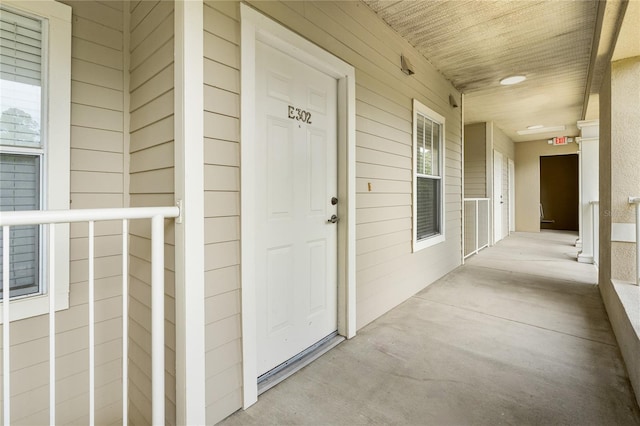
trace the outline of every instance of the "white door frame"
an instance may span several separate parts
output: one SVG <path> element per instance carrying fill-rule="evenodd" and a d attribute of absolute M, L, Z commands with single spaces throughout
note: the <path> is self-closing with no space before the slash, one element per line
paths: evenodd
<path fill-rule="evenodd" d="M 338 200 L 338 215 L 340 219 L 338 226 L 338 333 L 348 338 L 356 335 L 355 228 L 355 71 L 352 66 L 244 4 L 240 4 L 241 22 L 241 208 L 241 287 L 242 301 L 241 305 L 243 356 L 243 405 L 245 409 L 257 401 L 257 365 L 256 282 L 253 258 L 255 251 L 253 240 L 255 227 L 255 174 L 253 165 L 256 161 L 253 148 L 256 144 L 255 125 L 255 76 L 256 70 L 255 45 L 258 40 L 284 52 L 338 80 Z"/>
<path fill-rule="evenodd" d="M 492 192 L 493 198 L 493 239 L 495 244 L 503 238 L 503 205 L 500 197 L 504 191 L 503 188 L 503 154 L 495 149 L 493 152 L 493 181 L 492 179 L 493 188 Z M 499 164 L 500 170 L 500 175 L 496 177 L 496 169 Z M 495 193 L 499 184 L 500 194 Z M 499 162 L 495 161 L 499 158 Z"/>
<path fill-rule="evenodd" d="M 515 232 L 515 164 L 513 159 L 508 158 L 508 191 L 509 223 L 509 233 Z"/>

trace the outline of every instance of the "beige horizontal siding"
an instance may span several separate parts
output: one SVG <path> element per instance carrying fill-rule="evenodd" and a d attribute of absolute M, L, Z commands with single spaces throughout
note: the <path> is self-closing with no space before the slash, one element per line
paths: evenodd
<path fill-rule="evenodd" d="M 123 90 L 123 14 L 117 10 L 121 3 L 101 4 L 91 1 L 68 1 L 73 9 L 72 25 L 71 122 L 71 181 L 70 208 L 122 207 L 126 191 L 124 187 Z M 89 350 L 88 333 L 88 233 L 86 224 L 73 224 L 71 228 L 69 309 L 56 313 L 56 419 L 58 424 L 88 423 Z M 109 424 L 121 422 L 121 303 L 122 241 L 121 228 L 110 223 L 98 222 L 95 228 L 95 261 L 96 423 Z M 12 421 L 16 424 L 45 424 L 49 422 L 49 368 L 48 317 L 44 315 L 12 323 Z"/>
<path fill-rule="evenodd" d="M 174 23 L 173 2 L 141 1 L 128 4 L 130 61 L 129 100 L 130 138 L 129 154 L 129 189 L 131 206 L 165 206 L 174 204 L 174 126 L 173 120 L 174 106 L 173 29 Z M 132 221 L 130 227 L 130 318 L 129 353 L 130 422 L 134 424 L 151 424 L 151 274 L 150 268 L 151 248 L 151 230 L 149 221 Z M 165 380 L 167 389 L 165 415 L 168 424 L 175 424 L 175 273 L 174 222 L 167 220 L 165 224 Z"/>
<path fill-rule="evenodd" d="M 205 340 L 207 415 L 208 423 L 215 423 L 237 409 L 241 403 L 241 340 L 239 262 L 239 191 L 240 187 L 239 128 L 240 105 L 239 92 L 239 27 L 236 19 L 225 14 L 225 5 L 217 1 L 204 4 L 204 114 L 205 120 L 204 137 L 205 233 Z"/>
<path fill-rule="evenodd" d="M 487 177 L 486 178 L 487 156 L 486 123 L 474 123 L 476 124 L 465 125 L 464 160 L 464 194 L 465 198 L 483 198 L 487 197 L 486 185 Z"/>
<path fill-rule="evenodd" d="M 459 96 L 454 88 L 427 62 L 365 7 L 356 2 L 255 2 L 252 6 L 354 66 L 356 70 L 356 160 L 357 316 L 358 328 L 363 326 L 460 264 L 462 181 L 460 111 L 449 107 L 449 95 Z M 206 1 L 204 13 L 205 71 L 205 178 L 206 290 L 207 306 L 223 309 L 222 301 L 232 302 L 239 287 L 238 242 L 239 190 L 239 125 L 238 121 L 239 67 L 239 7 L 236 1 Z M 412 98 L 416 98 L 446 117 L 445 177 L 446 243 L 413 254 L 411 249 L 412 221 Z M 206 328 L 207 423 L 215 423 L 241 407 L 241 355 L 238 351 L 240 336 L 239 315 L 232 309 L 212 317 Z M 399 53 L 407 54 L 416 67 L 416 75 L 407 78 L 399 69 Z"/>

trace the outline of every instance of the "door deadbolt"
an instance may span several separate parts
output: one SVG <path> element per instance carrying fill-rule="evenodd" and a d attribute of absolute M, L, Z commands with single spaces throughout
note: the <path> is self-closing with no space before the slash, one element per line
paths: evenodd
<path fill-rule="evenodd" d="M 331 198 L 331 203 L 332 205 L 336 205 L 338 202 L 338 198 L 334 197 Z"/>
<path fill-rule="evenodd" d="M 330 219 L 327 220 L 327 223 L 336 223 L 340 220 L 339 219 L 336 214 L 332 215 Z"/>

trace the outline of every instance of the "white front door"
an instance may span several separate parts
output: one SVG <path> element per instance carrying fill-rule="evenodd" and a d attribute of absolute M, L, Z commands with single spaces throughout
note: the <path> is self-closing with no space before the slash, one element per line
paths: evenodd
<path fill-rule="evenodd" d="M 503 157 L 501 153 L 497 151 L 494 151 L 494 162 L 493 185 L 493 201 L 494 209 L 493 207 L 494 217 L 494 243 L 496 243 L 503 238 L 503 227 L 502 222 L 503 198 L 502 188 L 503 172 Z"/>
<path fill-rule="evenodd" d="M 509 184 L 508 192 L 509 196 L 508 203 L 509 225 L 509 233 L 515 232 L 515 164 L 513 160 L 509 158 L 508 161 L 508 186 Z"/>
<path fill-rule="evenodd" d="M 337 173 L 337 80 L 266 44 L 256 40 L 256 184 L 256 219 L 255 254 L 257 325 L 257 374 L 262 375 L 337 330 L 337 223 L 328 221 L 337 211 Z"/>

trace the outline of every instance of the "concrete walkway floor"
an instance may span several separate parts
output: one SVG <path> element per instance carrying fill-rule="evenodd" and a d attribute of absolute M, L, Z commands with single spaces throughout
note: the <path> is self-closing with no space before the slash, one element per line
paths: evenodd
<path fill-rule="evenodd" d="M 302 424 L 317 425 L 389 424 L 434 425 L 640 425 L 640 412 L 596 285 L 596 274 L 593 266 L 576 263 L 575 234 L 545 232 L 538 234 L 517 233 L 468 260 L 465 264 L 358 332 L 357 337 L 340 345 L 274 388 L 261 395 L 255 405 L 228 418 L 222 423 L 228 425 Z"/>

